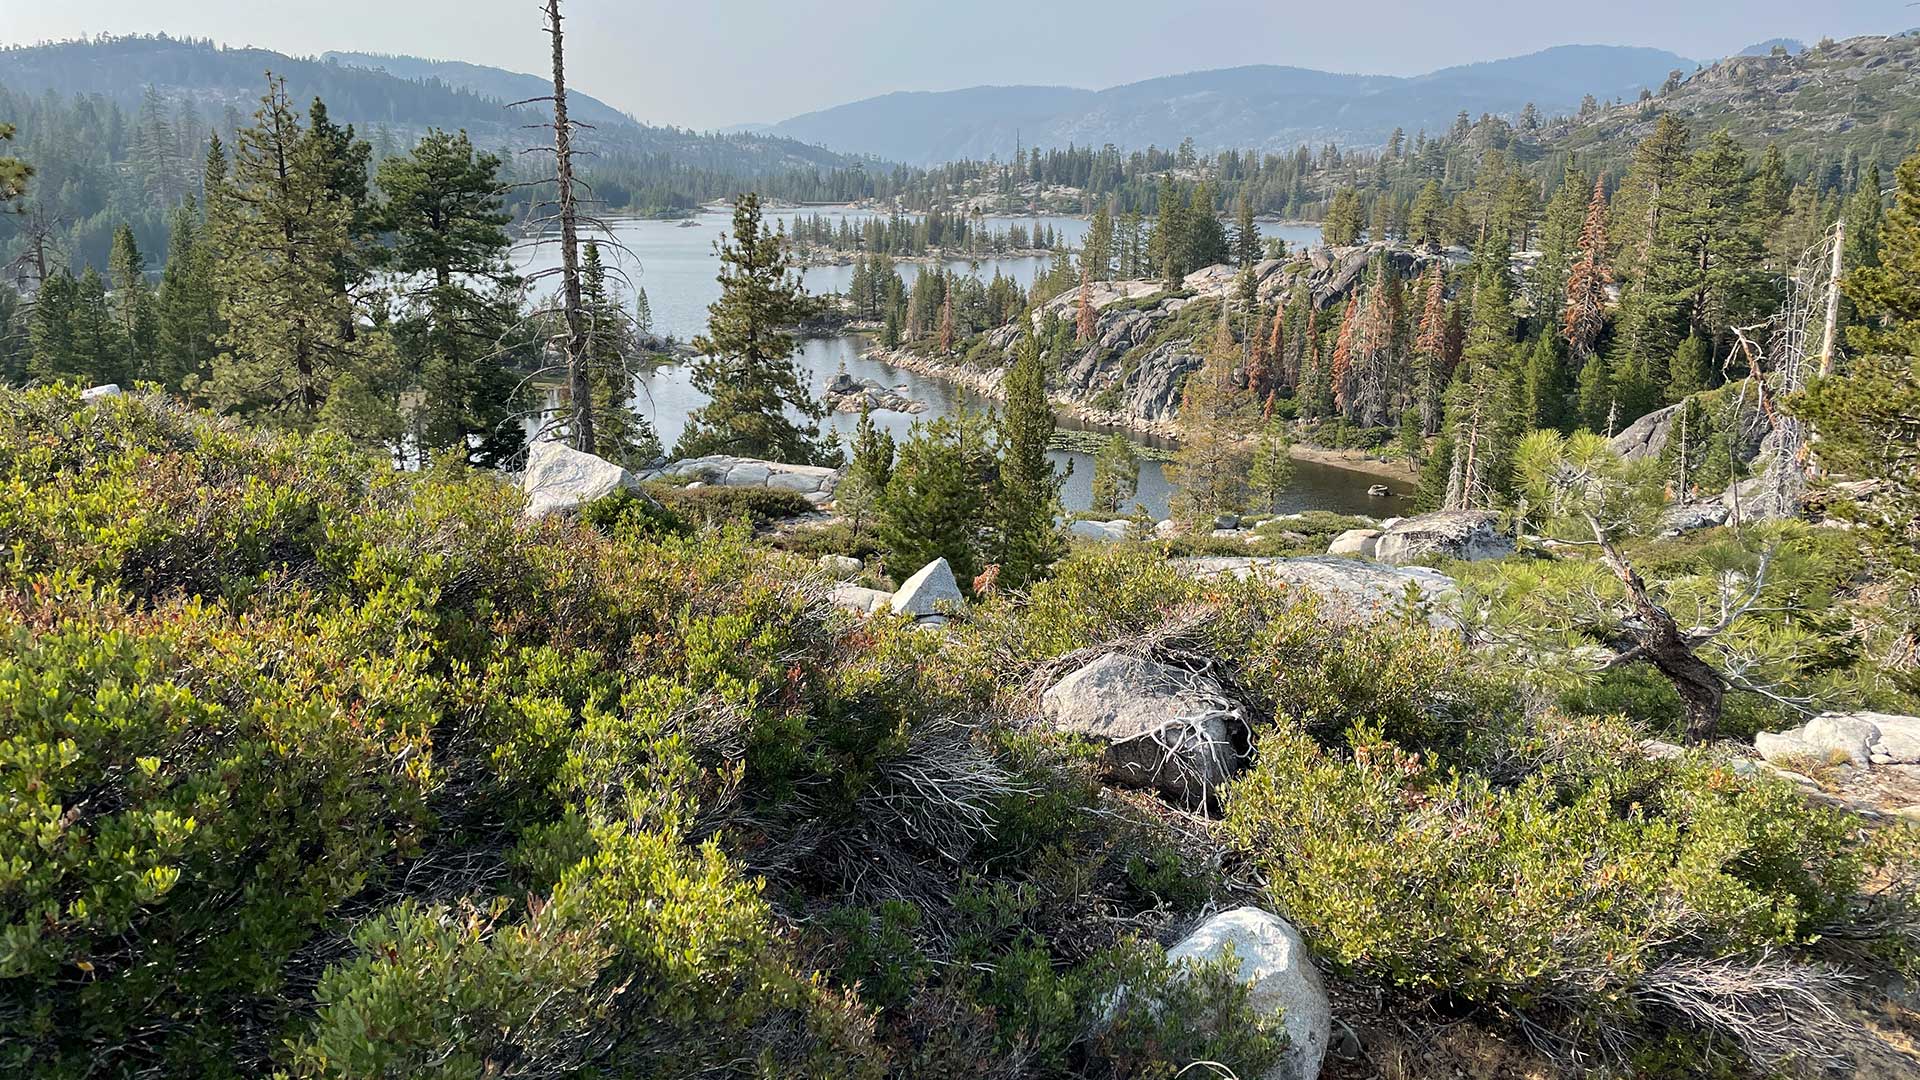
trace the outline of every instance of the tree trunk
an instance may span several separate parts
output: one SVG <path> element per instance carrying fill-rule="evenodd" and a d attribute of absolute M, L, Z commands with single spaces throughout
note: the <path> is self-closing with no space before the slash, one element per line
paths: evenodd
<path fill-rule="evenodd" d="M 573 187 L 570 126 L 565 85 L 562 22 L 559 0 L 547 0 L 548 31 L 552 37 L 552 66 L 557 198 L 561 230 L 564 314 L 567 332 L 566 350 L 571 418 L 570 443 L 574 449 L 591 454 L 595 445 L 593 406 L 587 354 L 587 334 L 582 309 L 582 293 L 579 269 L 577 211 Z"/>
<path fill-rule="evenodd" d="M 1683 701 L 1686 712 L 1686 742 L 1691 745 L 1713 739 L 1723 706 L 1724 684 L 1719 673 L 1694 653 L 1692 641 L 1681 631 L 1670 614 L 1650 597 L 1642 579 L 1604 534 L 1597 522 L 1587 519 L 1600 545 L 1603 561 L 1623 584 L 1641 625 L 1632 630 L 1637 654 L 1653 664 L 1672 684 Z"/>

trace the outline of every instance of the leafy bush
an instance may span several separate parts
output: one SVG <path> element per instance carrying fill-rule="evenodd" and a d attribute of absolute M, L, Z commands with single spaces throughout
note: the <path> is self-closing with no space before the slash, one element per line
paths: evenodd
<path fill-rule="evenodd" d="M 1343 970 L 1426 995 L 1487 1003 L 1618 1033 L 1645 1019 L 1652 975 L 1679 958 L 1759 957 L 1810 942 L 1827 926 L 1848 916 L 1863 883 L 1904 856 L 1860 834 L 1849 815 L 1807 802 L 1784 781 L 1747 779 L 1705 752 L 1651 761 L 1617 728 L 1558 729 L 1549 763 L 1505 788 L 1475 775 L 1437 769 L 1432 761 L 1382 738 L 1377 728 L 1356 726 L 1345 749 L 1327 749 L 1285 726 L 1261 741 L 1257 766 L 1228 790 L 1226 828 L 1238 846 L 1266 871 L 1275 902 L 1295 919 L 1322 955 Z"/>
<path fill-rule="evenodd" d="M 756 529 L 763 529 L 772 524 L 813 513 L 816 509 L 805 497 L 796 492 L 760 487 L 732 487 L 711 485 L 695 488 L 652 483 L 647 490 L 677 516 L 695 524 L 722 525 L 742 519 Z"/>

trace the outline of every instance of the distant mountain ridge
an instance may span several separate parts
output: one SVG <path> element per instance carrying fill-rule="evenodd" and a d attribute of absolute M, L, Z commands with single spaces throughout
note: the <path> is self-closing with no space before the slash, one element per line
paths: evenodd
<path fill-rule="evenodd" d="M 539 120 L 538 107 L 507 108 L 507 103 L 551 93 L 550 84 L 539 77 L 475 64 L 353 53 L 332 53 L 316 58 L 158 35 L 112 37 L 0 48 L 0 87 L 29 94 L 100 95 L 133 112 L 150 86 L 169 101 L 186 100 L 214 117 L 227 108 L 244 119 L 257 107 L 268 70 L 285 79 L 289 94 L 299 103 L 322 97 L 336 122 L 355 124 L 364 133 L 383 130 L 408 140 L 430 127 L 467 130 L 482 147 L 526 145 L 525 125 Z M 852 158 L 819 146 L 775 136 L 708 134 L 644 124 L 584 92 L 569 93 L 577 118 L 595 126 L 580 142 L 616 159 L 664 154 L 688 167 L 763 173 L 795 168 L 837 168 L 857 164 Z"/>
<path fill-rule="evenodd" d="M 1671 72 L 1691 73 L 1697 62 L 1671 52 L 1642 47 L 1570 45 L 1512 58 L 1452 67 L 1413 77 L 1332 73 L 1296 67 L 1258 65 L 1165 76 L 1096 91 L 1058 86 L 983 86 L 943 92 L 895 92 L 749 128 L 841 150 L 918 164 L 995 154 L 1007 158 L 1016 145 L 1171 146 L 1190 136 L 1202 152 L 1230 148 L 1289 149 L 1302 143 L 1334 142 L 1354 146 L 1384 144 L 1394 129 L 1445 128 L 1459 112 L 1513 114 L 1531 102 L 1545 115 L 1573 112 L 1588 93 L 1600 100 L 1632 97 L 1662 84 Z"/>

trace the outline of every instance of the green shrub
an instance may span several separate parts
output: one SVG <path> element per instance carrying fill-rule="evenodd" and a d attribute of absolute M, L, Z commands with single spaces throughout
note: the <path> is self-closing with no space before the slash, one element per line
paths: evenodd
<path fill-rule="evenodd" d="M 1266 871 L 1275 902 L 1306 932 L 1320 954 L 1347 973 L 1378 979 L 1419 994 L 1561 1014 L 1570 1022 L 1626 1026 L 1641 1020 L 1640 982 L 1665 959 L 1759 955 L 1804 944 L 1847 913 L 1866 879 L 1884 871 L 1889 853 L 1862 837 L 1849 815 L 1809 803 L 1782 780 L 1740 778 L 1727 764 L 1699 751 L 1669 760 L 1647 760 L 1625 735 L 1608 728 L 1556 731 L 1558 760 L 1503 788 L 1475 775 L 1440 770 L 1363 726 L 1353 730 L 1348 750 L 1330 750 L 1285 727 L 1260 741 L 1257 766 L 1228 790 L 1226 826 L 1236 845 Z"/>
<path fill-rule="evenodd" d="M 714 485 L 692 488 L 657 483 L 648 485 L 646 489 L 677 517 L 699 525 L 722 525 L 737 521 L 745 521 L 757 530 L 766 528 L 772 524 L 815 513 L 815 506 L 797 492 L 761 487 L 731 487 Z"/>

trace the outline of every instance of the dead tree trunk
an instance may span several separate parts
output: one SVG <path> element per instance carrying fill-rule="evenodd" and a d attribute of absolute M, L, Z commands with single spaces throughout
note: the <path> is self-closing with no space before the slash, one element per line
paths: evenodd
<path fill-rule="evenodd" d="M 1671 615 L 1650 596 L 1643 581 L 1593 519 L 1588 518 L 1607 567 L 1621 582 L 1640 624 L 1631 630 L 1634 645 L 1614 661 L 1646 660 L 1672 683 L 1686 710 L 1686 740 L 1690 745 L 1713 739 L 1723 708 L 1725 684 L 1719 672 L 1696 655 L 1692 638 L 1680 629 Z"/>
<path fill-rule="evenodd" d="M 571 157 L 571 127 L 568 117 L 564 70 L 563 31 L 559 0 L 546 0 L 547 28 L 552 38 L 553 122 L 555 141 L 557 198 L 561 235 L 564 317 L 567 331 L 566 354 L 571 415 L 570 442 L 575 450 L 592 453 L 595 443 L 592 390 L 588 365 L 586 324 L 582 310 L 582 291 L 579 267 L 577 211 Z"/>

